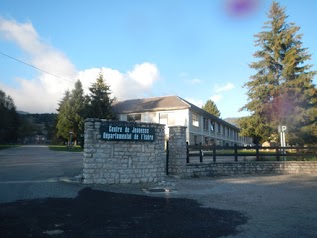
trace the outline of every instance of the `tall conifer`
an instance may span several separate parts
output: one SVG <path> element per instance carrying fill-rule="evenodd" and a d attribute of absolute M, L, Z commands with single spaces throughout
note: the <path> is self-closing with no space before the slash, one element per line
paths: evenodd
<path fill-rule="evenodd" d="M 209 99 L 205 104 L 206 105 L 203 105 L 202 109 L 206 111 L 215 116 L 220 117 L 221 114 L 216 105 L 213 101 Z"/>
<path fill-rule="evenodd" d="M 95 118 L 110 119 L 114 119 L 115 117 L 114 113 L 112 111 L 112 104 L 114 100 L 110 95 L 111 93 L 110 88 L 106 83 L 103 76 L 102 72 L 100 72 L 98 77 L 96 80 L 89 89 L 90 93 L 89 97 L 90 99 L 88 107 L 88 113 L 87 117 Z"/>
<path fill-rule="evenodd" d="M 263 31 L 255 35 L 256 40 L 255 42 L 258 49 L 254 54 L 258 61 L 251 63 L 250 67 L 256 71 L 256 72 L 245 85 L 248 90 L 247 94 L 249 98 L 248 103 L 241 109 L 251 111 L 251 116 L 240 120 L 240 125 L 243 129 L 242 134 L 255 137 L 261 140 L 267 140 L 272 135 L 276 134 L 278 125 L 286 125 L 288 128 L 288 141 L 293 144 L 311 142 L 315 139 L 310 136 L 314 133 L 317 117 L 317 91 L 315 86 L 312 81 L 317 71 L 310 71 L 312 65 L 304 63 L 312 57 L 302 45 L 302 34 L 298 34 L 300 28 L 293 23 L 289 23 L 286 21 L 288 17 L 285 13 L 285 8 L 274 1 L 268 14 L 269 21 L 265 22 Z"/>

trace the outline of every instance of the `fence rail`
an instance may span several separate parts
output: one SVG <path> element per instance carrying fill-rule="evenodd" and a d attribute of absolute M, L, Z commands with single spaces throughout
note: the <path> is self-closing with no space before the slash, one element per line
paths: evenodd
<path fill-rule="evenodd" d="M 290 156 L 299 158 L 302 156 L 313 155 L 317 156 L 317 147 L 265 147 L 255 146 L 245 147 L 236 145 L 231 147 L 225 146 L 204 146 L 200 144 L 198 145 L 188 145 L 187 141 L 187 153 L 186 162 L 190 164 L 190 157 L 199 157 L 199 161 L 203 162 L 205 156 L 211 156 L 214 163 L 219 156 L 224 157 L 234 157 L 234 161 L 238 161 L 238 157 L 252 157 L 257 160 L 261 160 L 261 158 L 268 157 L 275 157 L 277 161 L 280 161 L 282 157 L 285 161 L 285 157 Z"/>

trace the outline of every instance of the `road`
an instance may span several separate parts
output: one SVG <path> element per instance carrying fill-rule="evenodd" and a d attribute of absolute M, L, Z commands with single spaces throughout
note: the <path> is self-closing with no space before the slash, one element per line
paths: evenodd
<path fill-rule="evenodd" d="M 83 153 L 76 153 L 53 151 L 49 150 L 47 146 L 35 145 L 28 145 L 30 146 L 25 146 L 10 148 L 11 149 L 0 150 L 0 182 L 21 181 L 19 182 L 29 181 L 53 179 L 65 176 L 75 176 L 82 173 L 83 162 L 82 164 Z"/>
<path fill-rule="evenodd" d="M 114 185 L 85 185 L 78 183 L 66 182 L 62 178 L 71 178 L 81 173 L 82 169 L 82 153 L 54 152 L 45 147 L 19 147 L 0 151 L 0 221 L 0 237 L 63 237 L 227 237 L 231 238 L 260 237 L 296 238 L 317 237 L 317 175 L 246 176 L 209 178 L 181 179 L 168 177 L 165 182 L 158 184 Z M 169 191 L 167 192 L 150 192 L 152 191 Z"/>

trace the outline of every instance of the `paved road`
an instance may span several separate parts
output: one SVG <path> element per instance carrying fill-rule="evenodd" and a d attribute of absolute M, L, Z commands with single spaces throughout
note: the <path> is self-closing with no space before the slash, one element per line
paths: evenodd
<path fill-rule="evenodd" d="M 82 233 L 76 233 L 76 237 L 101 237 L 105 235 L 109 237 L 160 237 L 164 236 L 177 237 L 273 237 L 298 238 L 317 237 L 317 175 L 248 176 L 213 178 L 180 179 L 168 178 L 167 183 L 157 184 L 125 185 L 99 185 L 89 186 L 95 190 L 87 190 L 87 186 L 76 183 L 65 183 L 56 178 L 61 177 L 69 177 L 80 174 L 82 167 L 80 153 L 53 152 L 44 147 L 22 147 L 0 151 L 0 220 L 7 221 L 7 217 L 16 214 L 6 223 L 0 223 L 0 237 L 6 237 L 9 233 L 1 233 L 1 230 L 10 229 L 17 232 L 17 226 L 22 227 L 21 231 L 31 234 L 35 237 L 50 237 L 49 232 L 56 233 L 54 237 L 68 237 L 75 235 L 74 230 L 81 229 Z M 153 188 L 168 188 L 172 192 L 156 193 L 149 192 Z M 86 216 L 92 210 L 97 216 Z M 71 215 L 79 219 L 64 219 Z M 24 201 L 16 202 L 21 199 L 29 199 Z M 30 225 L 28 221 L 35 222 Z M 26 219 L 21 219 L 27 214 Z M 141 224 L 147 224 L 147 228 Z M 98 213 L 103 211 L 107 213 Z"/>
<path fill-rule="evenodd" d="M 83 172 L 82 171 L 83 162 L 82 164 L 83 153 L 76 153 L 53 151 L 49 150 L 47 146 L 24 146 L 1 150 L 0 151 L 0 182 L 20 181 L 21 182 L 26 181 L 43 180 L 54 179 L 60 177 L 70 176 L 70 177 L 78 175 Z"/>

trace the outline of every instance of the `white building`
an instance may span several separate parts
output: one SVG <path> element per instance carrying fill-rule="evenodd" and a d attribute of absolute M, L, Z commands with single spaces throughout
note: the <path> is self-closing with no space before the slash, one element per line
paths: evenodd
<path fill-rule="evenodd" d="M 178 125 L 187 127 L 187 141 L 192 145 L 201 143 L 204 145 L 209 145 L 214 144 L 222 146 L 232 146 L 235 144 L 239 145 L 252 144 L 252 138 L 244 137 L 239 136 L 239 128 L 211 114 L 189 102 L 177 96 L 166 96 L 160 97 L 128 100 L 122 101 L 118 101 L 113 104 L 113 110 L 117 114 L 120 121 L 125 121 L 148 122 L 164 124 L 166 125 L 165 134 L 168 139 L 168 126 Z"/>

